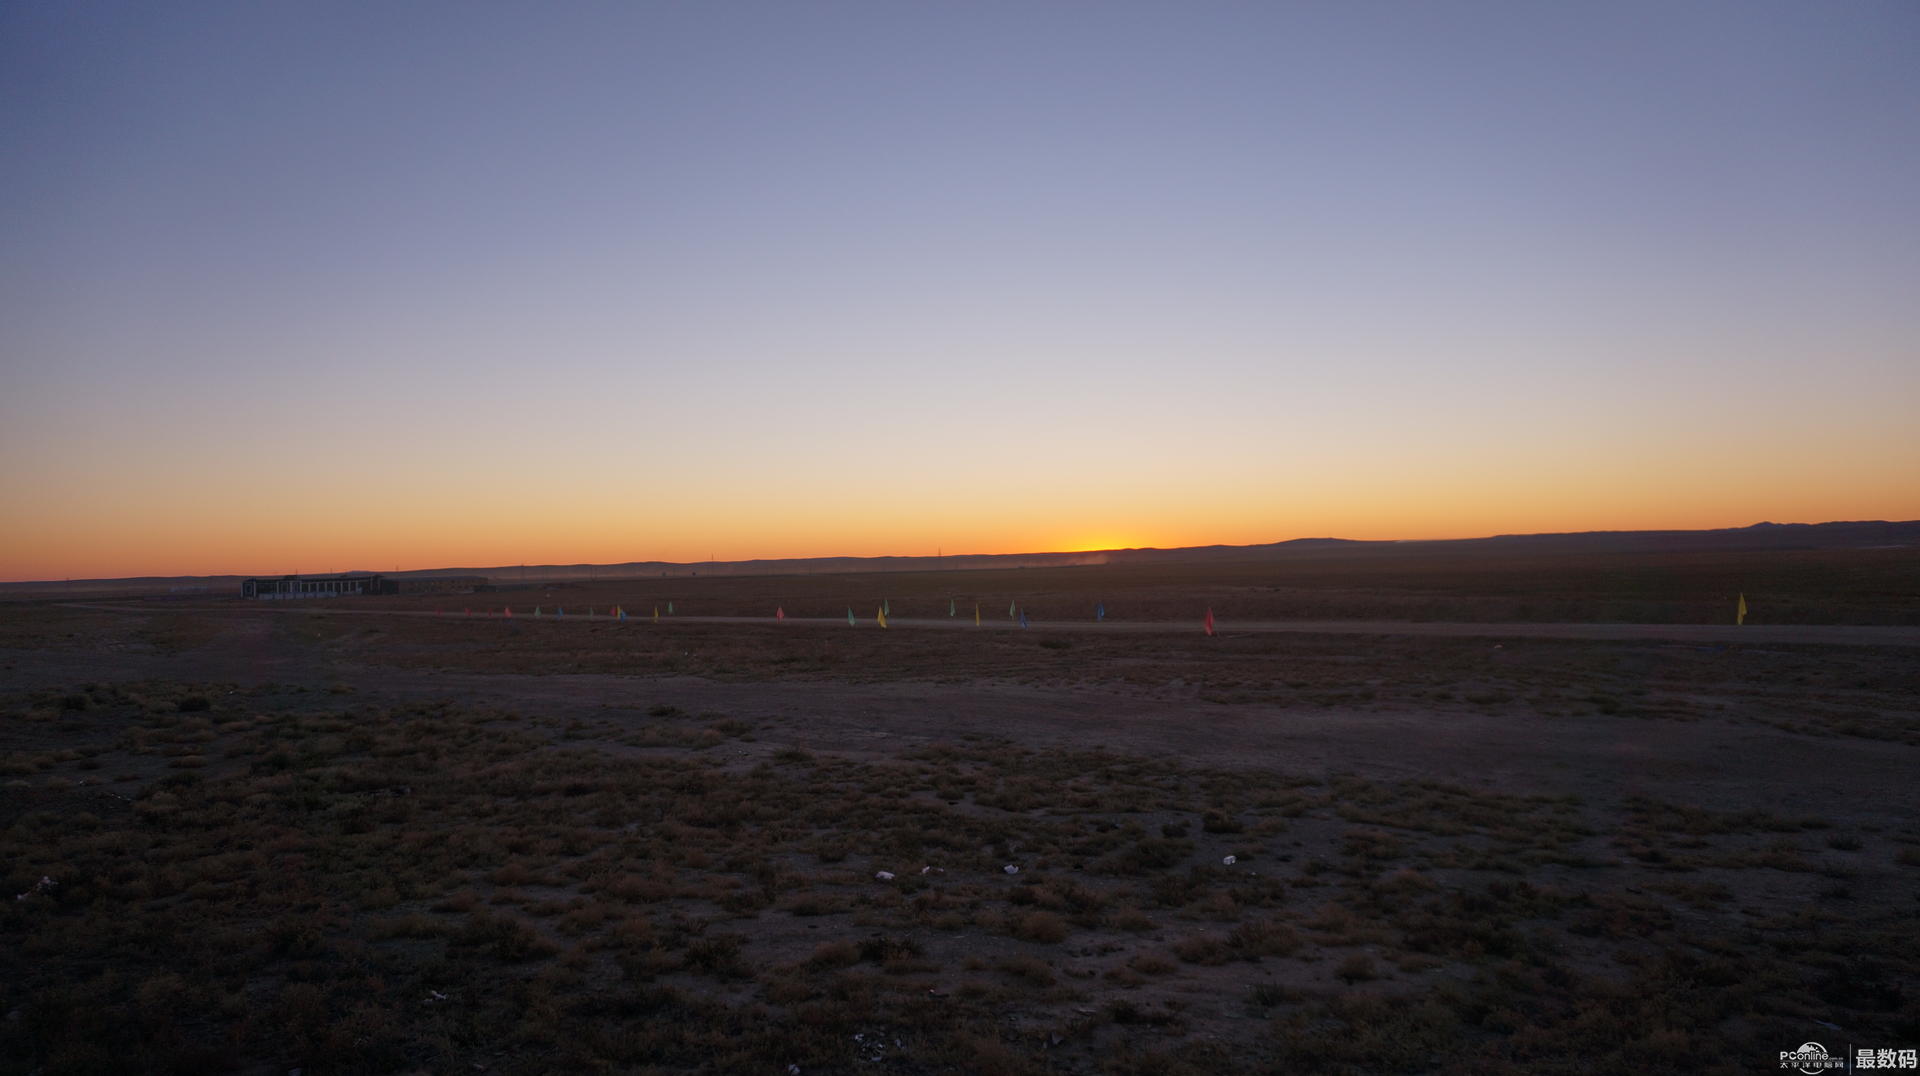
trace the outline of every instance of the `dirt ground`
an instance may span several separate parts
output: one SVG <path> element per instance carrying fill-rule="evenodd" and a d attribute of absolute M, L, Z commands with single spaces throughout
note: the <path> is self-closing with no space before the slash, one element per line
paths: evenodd
<path fill-rule="evenodd" d="M 1257 621 L 1224 577 L 1219 637 L 1179 618 L 1141 619 L 1165 594 L 1098 598 L 1047 578 L 1034 593 L 1001 597 L 991 627 L 948 624 L 941 580 L 895 580 L 893 628 L 831 620 L 842 593 L 798 596 L 785 624 L 736 618 L 766 597 L 747 582 L 675 599 L 676 616 L 609 621 L 605 605 L 651 614 L 654 596 L 627 582 L 509 594 L 516 617 L 464 615 L 482 596 L 403 597 L 293 608 L 215 601 L 0 606 L 0 816 L 8 905 L 0 915 L 0 1071 L 799 1071 L 803 1072 L 1754 1071 L 1801 1043 L 1920 1046 L 1920 764 L 1920 650 L 1900 610 L 1878 605 L 1866 624 L 1772 625 Z M 1007 623 L 1007 601 L 1057 614 L 1025 632 Z M 1510 595 L 1475 601 L 1466 584 L 1449 602 L 1512 611 Z M 1096 599 L 1118 622 L 1091 623 Z"/>

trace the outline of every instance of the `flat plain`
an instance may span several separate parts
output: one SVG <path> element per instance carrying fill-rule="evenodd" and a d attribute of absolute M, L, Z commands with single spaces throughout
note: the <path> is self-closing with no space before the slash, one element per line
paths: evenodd
<path fill-rule="evenodd" d="M 1795 554 L 1368 560 L 979 572 L 583 581 L 485 592 L 264 604 L 86 594 L 0 606 L 0 1072 L 1221 1072 L 1753 1072 L 1802 1043 L 1920 1046 L 1920 646 L 1920 560 L 1909 549 Z M 1572 638 L 1556 625 L 1607 625 L 1608 638 Z M 1738 593 L 1753 609 L 1745 636 L 1730 627 Z"/>

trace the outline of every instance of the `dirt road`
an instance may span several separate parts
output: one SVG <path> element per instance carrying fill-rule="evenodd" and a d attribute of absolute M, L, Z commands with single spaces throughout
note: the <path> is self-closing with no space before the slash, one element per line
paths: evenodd
<path fill-rule="evenodd" d="M 1393 621 L 1386 620 L 1240 621 L 1219 620 L 1215 629 L 1222 636 L 1281 633 L 1349 635 L 1577 639 L 1623 641 L 1652 640 L 1701 644 L 1834 645 L 1920 647 L 1920 626 L 1671 624 Z M 466 619 L 467 614 L 441 611 L 371 609 L 337 605 L 324 608 L 265 605 L 193 606 L 192 612 L 277 613 L 286 615 Z M 1028 630 L 1047 633 L 1124 634 L 1200 633 L 1200 624 L 1159 621 L 1035 621 Z M 663 617 L 661 624 L 778 624 L 797 629 L 847 629 L 845 618 L 706 616 Z M 889 630 L 1019 631 L 1019 624 L 1000 618 L 986 620 L 977 628 L 970 618 L 893 618 L 889 618 Z M 63 607 L 106 611 L 151 613 L 158 610 L 148 605 L 107 603 L 71 603 Z M 541 619 L 600 623 L 616 619 L 606 615 L 569 614 Z M 871 617 L 859 617 L 855 630 L 878 627 Z M 649 617 L 629 616 L 629 623 L 648 623 Z"/>

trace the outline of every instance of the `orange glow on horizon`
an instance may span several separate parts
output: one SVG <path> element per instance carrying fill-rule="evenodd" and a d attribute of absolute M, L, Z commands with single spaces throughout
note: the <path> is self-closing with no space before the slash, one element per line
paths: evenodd
<path fill-rule="evenodd" d="M 1541 441 L 1522 450 L 1470 441 L 1435 447 L 1404 440 L 1335 453 L 1309 441 L 1216 438 L 1188 457 L 1164 447 L 1092 449 L 1036 441 L 1015 454 L 996 441 L 962 457 L 893 452 L 748 439 L 661 466 L 613 433 L 590 428 L 575 441 L 504 440 L 451 432 L 446 439 L 389 433 L 318 455 L 313 437 L 282 446 L 267 427 L 237 422 L 230 428 L 145 441 L 77 438 L 0 476 L 0 581 L 519 566 L 523 565 L 987 554 L 1258 544 L 1300 538 L 1411 540 L 1596 530 L 1708 529 L 1771 522 L 1920 518 L 1920 498 L 1894 436 L 1875 426 L 1832 435 L 1819 453 L 1741 441 L 1638 441 L 1623 447 Z M 195 476 L 187 486 L 137 479 L 157 472 Z"/>
<path fill-rule="evenodd" d="M 1064 539 L 1024 528 L 994 531 L 981 524 L 945 529 L 906 521 L 845 533 L 818 519 L 799 518 L 780 532 L 708 518 L 670 527 L 650 527 L 642 516 L 579 513 L 590 522 L 569 526 L 519 513 L 517 519 L 491 523 L 485 510 L 468 512 L 456 522 L 393 518 L 322 521 L 301 514 L 279 519 L 227 519 L 218 527 L 159 523 L 133 541 L 106 525 L 89 533 L 38 526 L 8 540 L 0 575 L 6 581 L 201 575 L 319 573 L 364 569 L 376 571 L 645 562 L 686 563 L 810 558 L 1012 554 L 1252 544 L 1320 537 L 1378 540 L 1456 539 L 1502 534 L 1600 530 L 1686 530 L 1744 526 L 1758 521 L 1805 522 L 1868 518 L 1913 519 L 1920 511 L 1867 513 L 1815 502 L 1807 510 L 1747 512 L 1708 502 L 1657 513 L 1580 514 L 1559 506 L 1480 514 L 1349 509 L 1325 522 L 1301 521 L 1249 511 L 1201 511 L 1179 525 L 1120 519 L 1113 528 Z"/>

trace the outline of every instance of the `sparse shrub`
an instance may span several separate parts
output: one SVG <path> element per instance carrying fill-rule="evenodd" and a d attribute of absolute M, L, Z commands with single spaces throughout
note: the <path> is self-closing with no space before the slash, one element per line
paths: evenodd
<path fill-rule="evenodd" d="M 1203 933 L 1190 935 L 1175 942 L 1172 952 L 1184 962 L 1204 966 L 1215 966 L 1228 963 L 1235 955 L 1221 936 Z"/>
<path fill-rule="evenodd" d="M 824 943 L 817 947 L 806 963 L 817 968 L 835 968 L 851 966 L 861 959 L 860 949 L 847 940 L 837 940 Z"/>
<path fill-rule="evenodd" d="M 1138 954 L 1128 962 L 1128 967 L 1144 975 L 1156 976 L 1170 974 L 1178 970 L 1178 964 L 1164 955 L 1153 953 Z"/>
<path fill-rule="evenodd" d="M 1048 964 L 1031 955 L 1021 954 L 1003 959 L 999 965 L 1001 971 L 1015 978 L 1037 987 L 1051 986 L 1057 980 L 1054 971 Z"/>
<path fill-rule="evenodd" d="M 559 946 L 545 938 L 528 924 L 510 916 L 496 914 L 476 907 L 469 915 L 469 921 L 459 937 L 463 943 L 488 950 L 499 959 L 514 962 L 553 955 L 559 951 Z"/>
<path fill-rule="evenodd" d="M 1350 984 L 1372 980 L 1378 976 L 1375 962 L 1372 956 L 1364 953 L 1354 953 L 1342 960 L 1335 970 L 1335 976 Z"/>
<path fill-rule="evenodd" d="M 1238 820 L 1230 817 L 1218 811 L 1206 811 L 1202 820 L 1202 827 L 1205 832 L 1213 834 L 1236 834 L 1242 832 L 1244 827 Z"/>
<path fill-rule="evenodd" d="M 910 937 L 898 936 L 874 935 L 860 942 L 858 951 L 861 961 L 883 964 L 896 959 L 916 957 L 922 953 L 921 946 Z"/>
<path fill-rule="evenodd" d="M 1249 989 L 1249 1003 L 1258 1008 L 1270 1008 L 1285 1004 L 1296 1004 L 1303 1000 L 1303 995 L 1297 990 L 1277 983 L 1257 983 Z"/>
<path fill-rule="evenodd" d="M 697 938 L 688 944 L 684 957 L 686 966 L 691 970 L 708 972 L 723 978 L 741 978 L 750 976 L 750 972 L 742 963 L 740 955 L 744 940 L 741 936 L 730 934 L 715 934 Z"/>
<path fill-rule="evenodd" d="M 1055 913 L 1043 910 L 1037 910 L 1020 917 L 1017 928 L 1018 935 L 1028 940 L 1048 944 L 1056 944 L 1064 940 L 1069 932 L 1068 924 Z"/>
<path fill-rule="evenodd" d="M 1300 937 L 1289 925 L 1269 919 L 1251 921 L 1238 925 L 1228 936 L 1227 943 L 1244 959 L 1254 960 L 1266 956 L 1286 956 L 1298 951 L 1302 944 Z"/>
<path fill-rule="evenodd" d="M 1232 922 L 1240 917 L 1240 908 L 1232 894 L 1223 890 L 1214 890 L 1191 906 L 1192 913 L 1201 918 L 1217 922 Z"/>

